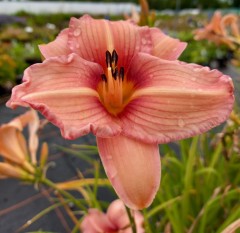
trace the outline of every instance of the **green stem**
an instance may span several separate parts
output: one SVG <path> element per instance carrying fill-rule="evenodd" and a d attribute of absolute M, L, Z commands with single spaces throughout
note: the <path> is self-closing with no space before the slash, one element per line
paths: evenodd
<path fill-rule="evenodd" d="M 130 225 L 132 229 L 132 233 L 137 233 L 136 226 L 136 224 L 134 218 L 131 213 L 131 211 L 127 206 L 126 209 L 130 222 Z"/>
<path fill-rule="evenodd" d="M 145 210 L 144 208 L 142 212 L 143 213 L 144 219 L 144 226 L 146 233 L 152 233 L 152 231 L 148 217 L 147 212 L 146 208 Z"/>
<path fill-rule="evenodd" d="M 41 181 L 41 183 L 45 184 L 45 185 L 54 189 L 55 190 L 56 190 L 66 198 L 67 198 L 79 208 L 86 211 L 87 210 L 85 206 L 83 205 L 77 200 L 68 192 L 66 192 L 66 191 L 59 188 L 51 181 L 45 178 L 44 177 Z"/>

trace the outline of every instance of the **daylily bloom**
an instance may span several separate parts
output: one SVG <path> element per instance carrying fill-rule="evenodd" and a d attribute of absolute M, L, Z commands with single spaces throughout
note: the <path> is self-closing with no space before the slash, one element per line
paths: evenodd
<path fill-rule="evenodd" d="M 101 232 L 110 233 L 132 233 L 132 230 L 126 209 L 123 202 L 122 201 L 118 199 L 111 203 L 108 209 L 106 214 L 103 213 L 97 209 L 90 209 L 84 219 L 81 225 L 81 229 L 83 233 L 103 233 Z M 132 213 L 136 226 L 137 233 L 143 233 L 145 232 L 143 226 L 144 219 L 141 213 L 140 212 L 135 210 L 136 211 L 132 211 Z"/>
<path fill-rule="evenodd" d="M 37 114 L 34 110 L 30 110 L 9 122 L 0 126 L 0 154 L 6 162 L 0 162 L 0 174 L 4 177 L 16 177 L 14 178 L 26 177 L 27 172 L 34 173 L 34 167 L 31 165 L 34 164 L 36 160 L 36 152 L 38 145 L 38 138 L 36 134 L 38 129 L 39 121 Z M 22 132 L 25 126 L 29 126 L 29 143 L 28 147 Z M 30 154 L 31 158 L 28 158 Z"/>
<path fill-rule="evenodd" d="M 27 69 L 24 74 L 23 83 L 13 89 L 12 96 L 7 105 L 13 108 L 20 106 L 29 106 L 40 111 L 47 119 L 60 128 L 63 136 L 68 139 L 74 139 L 89 133 L 96 135 L 100 156 L 107 175 L 117 193 L 127 206 L 133 209 L 140 209 L 150 205 L 159 187 L 160 179 L 160 158 L 158 144 L 166 143 L 200 134 L 225 121 L 230 113 L 234 101 L 232 81 L 229 77 L 216 70 L 194 64 L 187 64 L 176 60 L 187 45 L 166 35 L 157 28 L 141 27 L 132 24 L 126 21 L 118 21 L 96 20 L 86 15 L 78 19 L 72 17 L 69 27 L 61 32 L 56 40 L 46 45 L 41 45 L 40 50 L 45 59 L 43 63 L 33 65 Z"/>
<path fill-rule="evenodd" d="M 210 22 L 203 28 L 198 29 L 194 31 L 196 41 L 197 40 L 207 39 L 216 43 L 217 44 L 225 44 L 231 48 L 234 49 L 235 47 L 234 42 L 235 44 L 240 37 L 240 35 L 238 25 L 238 18 L 236 15 L 232 14 L 228 14 L 224 16 L 221 15 L 221 12 L 217 11 L 216 11 L 213 16 Z M 240 39 L 238 42 L 239 43 L 240 43 Z"/>
<path fill-rule="evenodd" d="M 0 162 L 0 179 L 12 178 L 21 179 L 26 179 L 31 177 L 32 178 L 28 173 L 19 167 L 11 165 L 11 164 L 4 162 Z"/>

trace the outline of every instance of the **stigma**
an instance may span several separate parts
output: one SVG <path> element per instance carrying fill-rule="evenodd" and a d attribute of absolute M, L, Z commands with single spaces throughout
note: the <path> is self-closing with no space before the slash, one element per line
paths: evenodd
<path fill-rule="evenodd" d="M 125 73 L 124 67 L 118 67 L 118 55 L 115 49 L 111 52 L 107 50 L 106 53 L 106 67 L 105 71 L 101 76 L 101 81 L 99 82 L 98 89 L 100 100 L 103 105 L 109 113 L 115 116 L 122 112 L 124 108 L 127 104 L 131 95 L 133 85 L 129 82 L 127 80 Z"/>

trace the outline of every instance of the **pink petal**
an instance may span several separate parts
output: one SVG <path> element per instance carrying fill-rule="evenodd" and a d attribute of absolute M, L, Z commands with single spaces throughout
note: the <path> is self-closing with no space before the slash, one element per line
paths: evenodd
<path fill-rule="evenodd" d="M 117 227 L 117 229 L 122 229 L 126 228 L 125 230 L 121 231 L 124 233 L 130 232 L 132 233 L 131 227 L 127 228 L 126 227 L 126 226 L 130 226 L 130 221 L 123 202 L 121 202 L 123 201 L 119 199 L 114 201 L 113 201 L 110 206 L 109 206 L 107 211 L 107 215 L 111 222 L 115 224 Z M 137 210 L 133 210 L 132 213 L 134 218 L 138 233 L 143 233 L 145 232 L 143 226 L 144 219 L 142 214 L 138 211 Z"/>
<path fill-rule="evenodd" d="M 136 90 L 132 97 L 132 100 L 126 108 L 121 117 L 123 127 L 123 133 L 126 135 L 148 143 L 164 143 L 189 137 L 202 133 L 218 125 L 227 119 L 232 109 L 234 100 L 233 91 L 233 85 L 230 77 L 225 75 L 218 71 L 192 64 L 187 64 L 180 62 L 163 60 L 144 54 L 138 54 L 132 63 L 130 71 L 128 74 L 128 79 L 134 82 Z"/>
<path fill-rule="evenodd" d="M 101 159 L 107 175 L 117 193 L 127 206 L 133 209 L 141 209 L 150 205 L 158 189 L 160 182 L 160 158 L 158 144 L 147 144 L 121 135 L 110 138 L 103 138 L 97 137 L 97 142 Z"/>
<path fill-rule="evenodd" d="M 36 156 L 37 151 L 39 143 L 38 137 L 38 133 L 37 135 L 39 129 L 40 123 L 37 112 L 33 110 L 31 111 L 32 115 L 32 118 L 30 122 L 29 120 L 29 150 L 31 157 L 31 161 L 34 165 L 35 164 L 37 163 Z"/>
<path fill-rule="evenodd" d="M 126 211 L 126 208 L 122 200 L 118 199 L 118 200 L 113 201 L 108 208 L 107 213 L 107 215 L 110 221 L 116 226 L 117 226 L 117 229 L 121 229 L 126 227 L 126 226 L 130 225 L 130 221 L 128 215 Z"/>
<path fill-rule="evenodd" d="M 70 49 L 74 52 L 78 54 L 86 60 L 93 61 L 99 64 L 103 67 L 106 67 L 105 58 L 105 53 L 108 49 L 111 53 L 115 49 L 119 56 L 119 61 L 118 63 L 119 67 L 123 66 L 126 70 L 133 56 L 139 51 L 144 52 L 150 53 L 152 46 L 151 37 L 149 32 L 149 28 L 145 27 L 139 27 L 130 23 L 126 21 L 121 21 L 113 22 L 106 20 L 96 20 L 87 15 L 86 15 L 78 19 L 72 17 L 70 24 L 69 39 L 69 43 Z"/>
<path fill-rule="evenodd" d="M 87 212 L 89 213 L 85 216 L 83 221 L 81 225 L 81 229 L 83 233 L 93 233 L 110 232 L 114 232 L 114 226 L 109 220 L 107 216 L 103 213 L 96 209 L 91 209 Z"/>
<path fill-rule="evenodd" d="M 7 105 L 13 108 L 20 105 L 23 106 L 27 105 L 41 112 L 47 119 L 60 128 L 64 137 L 68 139 L 73 139 L 82 135 L 92 132 L 97 135 L 112 136 L 118 134 L 121 129 L 116 120 L 106 112 L 98 98 L 98 94 L 95 90 L 102 71 L 101 67 L 94 63 L 88 62 L 76 55 L 73 54 L 67 57 L 63 56 L 59 58 L 56 57 L 45 60 L 42 64 L 36 64 L 27 69 L 24 76 L 24 83 L 14 88 L 12 96 Z"/>
<path fill-rule="evenodd" d="M 125 70 L 127 70 L 132 59 L 134 55 L 138 53 L 139 52 L 149 53 L 150 54 L 152 50 L 152 41 L 150 31 L 151 30 L 147 27 L 140 27 L 126 21 L 120 21 L 116 22 L 111 22 L 110 24 L 114 41 L 114 47 L 117 52 L 119 56 L 119 60 L 118 65 L 119 67 L 123 66 Z"/>
<path fill-rule="evenodd" d="M 152 28 L 154 29 L 151 29 L 151 34 L 153 42 L 153 46 L 152 55 L 156 56 L 163 59 L 170 60 L 175 60 L 179 57 L 186 47 L 187 45 L 187 43 L 183 42 L 181 42 L 177 39 L 172 38 L 164 34 L 163 32 L 156 28 Z"/>
<path fill-rule="evenodd" d="M 71 53 L 71 51 L 68 46 L 67 44 L 68 40 L 68 38 L 69 28 L 62 30 L 58 36 L 54 41 L 49 43 L 45 45 L 39 45 L 39 48 L 41 52 L 45 59 L 51 57 L 65 55 L 67 55 Z"/>

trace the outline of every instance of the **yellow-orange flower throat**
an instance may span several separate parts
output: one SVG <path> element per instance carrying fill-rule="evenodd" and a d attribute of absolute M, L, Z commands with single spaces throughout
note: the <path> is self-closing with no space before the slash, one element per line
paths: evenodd
<path fill-rule="evenodd" d="M 133 90 L 133 83 L 128 81 L 123 67 L 118 68 L 117 64 L 118 62 L 118 55 L 117 53 L 114 49 L 113 52 L 106 51 L 106 61 L 107 67 L 104 74 L 101 75 L 101 80 L 98 85 L 98 91 L 100 99 L 101 102 L 108 112 L 115 116 L 116 116 L 123 111 L 124 107 L 129 103 Z"/>

